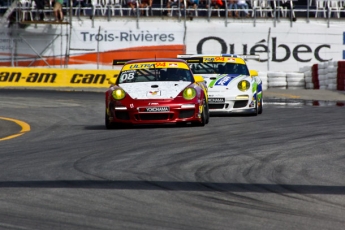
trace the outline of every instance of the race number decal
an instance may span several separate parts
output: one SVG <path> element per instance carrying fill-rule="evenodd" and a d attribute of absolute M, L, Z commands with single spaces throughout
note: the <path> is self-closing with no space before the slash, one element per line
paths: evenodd
<path fill-rule="evenodd" d="M 133 81 L 136 71 L 125 71 L 121 73 L 120 78 L 120 82 L 129 82 Z"/>

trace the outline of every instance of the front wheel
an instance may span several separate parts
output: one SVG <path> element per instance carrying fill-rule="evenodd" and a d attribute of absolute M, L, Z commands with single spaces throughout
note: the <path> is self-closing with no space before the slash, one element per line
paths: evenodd
<path fill-rule="evenodd" d="M 263 110 L 263 92 L 261 95 L 260 103 L 258 111 L 258 114 L 262 114 Z"/>
<path fill-rule="evenodd" d="M 201 121 L 197 122 L 192 122 L 192 125 L 195 126 L 201 126 L 199 127 L 205 126 L 205 125 L 207 121 L 206 115 L 205 102 L 203 105 L 203 109 L 201 115 Z"/>
<path fill-rule="evenodd" d="M 206 110 L 205 108 L 206 116 L 206 120 L 205 124 L 208 124 L 209 122 L 210 116 L 208 104 L 206 104 Z"/>
<path fill-rule="evenodd" d="M 116 122 L 111 122 L 107 113 L 106 111 L 105 113 L 105 123 L 106 129 L 114 129 L 129 128 L 133 125 L 130 124 L 124 124 Z"/>
<path fill-rule="evenodd" d="M 107 111 L 105 111 L 105 123 L 106 129 L 112 129 L 114 127 L 112 123 L 110 122 L 109 117 Z"/>
<path fill-rule="evenodd" d="M 255 116 L 257 116 L 259 111 L 258 104 L 258 95 L 256 92 L 256 96 L 255 105 L 254 111 L 252 115 Z"/>

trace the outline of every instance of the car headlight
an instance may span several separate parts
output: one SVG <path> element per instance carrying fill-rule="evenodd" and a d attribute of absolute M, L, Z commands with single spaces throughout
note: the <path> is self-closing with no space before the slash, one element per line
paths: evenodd
<path fill-rule="evenodd" d="M 242 91 L 245 91 L 249 89 L 250 85 L 250 84 L 247 80 L 243 80 L 239 82 L 238 85 L 238 89 Z"/>
<path fill-rule="evenodd" d="M 124 90 L 120 88 L 116 88 L 118 89 L 115 89 L 112 93 L 113 98 L 117 100 L 122 100 L 125 96 L 126 95 Z"/>
<path fill-rule="evenodd" d="M 196 94 L 196 90 L 193 88 L 186 88 L 183 92 L 183 98 L 187 100 L 193 100 L 191 99 L 195 98 Z"/>

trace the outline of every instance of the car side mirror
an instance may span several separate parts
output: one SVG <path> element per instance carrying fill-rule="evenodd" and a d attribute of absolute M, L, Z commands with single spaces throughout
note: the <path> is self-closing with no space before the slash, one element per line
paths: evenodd
<path fill-rule="evenodd" d="M 250 70 L 249 73 L 250 71 L 250 75 L 251 77 L 258 76 L 258 72 L 255 70 Z"/>

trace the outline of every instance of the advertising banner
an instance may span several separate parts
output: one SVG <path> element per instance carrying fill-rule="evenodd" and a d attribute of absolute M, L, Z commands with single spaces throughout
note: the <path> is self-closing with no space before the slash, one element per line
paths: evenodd
<path fill-rule="evenodd" d="M 87 88 L 100 88 L 109 87 L 108 79 L 118 76 L 119 70 L 85 70 L 63 69 L 32 68 L 18 68 L 6 67 L 0 69 L 0 87 L 69 87 L 78 88 L 82 87 Z"/>
<path fill-rule="evenodd" d="M 252 21 L 237 23 L 230 23 L 226 28 L 223 23 L 216 21 L 201 23 L 188 22 L 187 37 L 186 43 L 187 49 L 187 53 L 196 53 L 200 54 L 211 53 L 260 54 L 260 61 L 250 60 L 248 63 L 249 67 L 265 71 L 269 70 L 280 71 L 298 71 L 300 67 L 328 61 L 337 61 L 343 59 L 343 51 L 345 47 L 343 43 L 345 28 L 339 24 L 333 24 L 328 28 L 325 21 L 321 22 L 313 21 L 309 23 L 303 22 L 293 23 L 292 27 L 289 20 L 281 21 L 274 26 L 273 21 L 259 22 L 254 26 Z"/>
<path fill-rule="evenodd" d="M 134 18 L 112 18 L 110 22 L 103 18 L 97 18 L 93 21 L 88 19 L 74 20 L 70 31 L 68 25 L 32 25 L 21 29 L 7 28 L 0 33 L 0 66 L 21 66 L 25 67 L 40 66 L 52 67 L 56 66 L 81 69 L 109 69 L 113 60 L 120 59 L 159 58 L 174 58 L 179 54 L 213 54 L 223 53 L 246 54 L 260 54 L 260 61 L 250 60 L 247 65 L 252 69 L 263 71 L 271 70 L 276 71 L 298 71 L 301 67 L 310 66 L 316 63 L 343 60 L 345 51 L 344 36 L 345 29 L 340 21 L 332 20 L 328 23 L 326 19 L 312 19 L 308 22 L 304 19 L 298 19 L 295 23 L 285 18 L 278 21 L 273 19 L 228 19 L 227 23 L 224 18 L 213 18 L 209 21 L 205 18 L 200 17 L 185 21 L 174 18 L 155 18 L 145 17 L 138 21 Z"/>

